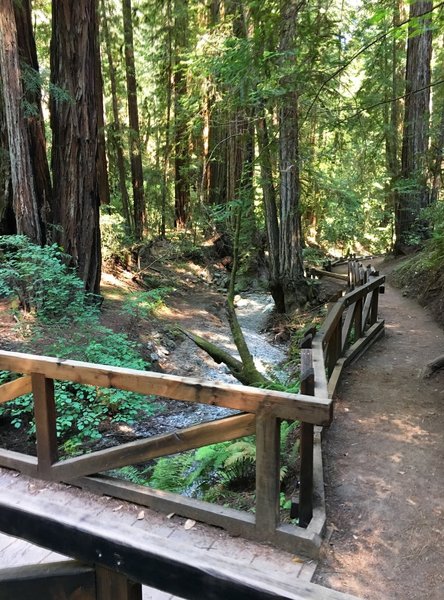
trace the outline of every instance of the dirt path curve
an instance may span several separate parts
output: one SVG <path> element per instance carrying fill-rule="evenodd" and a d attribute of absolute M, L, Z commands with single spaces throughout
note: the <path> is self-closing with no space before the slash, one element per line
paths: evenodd
<path fill-rule="evenodd" d="M 360 361 L 351 366 L 343 377 L 336 404 L 335 421 L 325 436 L 325 460 L 328 521 L 332 537 L 325 544 L 322 557 L 314 579 L 318 583 L 371 600 L 444 600 L 444 372 L 424 381 L 419 375 L 424 364 L 444 352 L 444 333 L 416 302 L 403 297 L 399 291 L 387 285 L 386 294 L 380 297 L 382 317 L 386 320 L 386 337 L 375 344 Z"/>

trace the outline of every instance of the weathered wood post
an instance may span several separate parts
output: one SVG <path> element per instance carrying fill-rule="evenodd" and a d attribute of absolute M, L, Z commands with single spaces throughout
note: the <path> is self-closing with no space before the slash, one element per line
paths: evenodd
<path fill-rule="evenodd" d="M 32 389 L 34 400 L 34 412 L 36 428 L 38 467 L 39 475 L 43 478 L 50 478 L 51 465 L 58 461 L 58 452 L 56 426 L 56 412 L 54 392 L 54 381 L 38 373 L 32 373 Z"/>
<path fill-rule="evenodd" d="M 378 314 L 379 294 L 379 288 L 376 288 L 372 293 L 371 313 L 370 314 L 370 325 L 372 325 L 376 323 L 378 318 Z"/>
<path fill-rule="evenodd" d="M 280 472 L 280 420 L 273 415 L 263 412 L 257 414 L 256 421 L 256 527 L 263 539 L 271 539 L 280 521 L 280 506 L 279 502 L 280 482 L 279 476 Z"/>
<path fill-rule="evenodd" d="M 313 513 L 313 438 L 314 428 L 313 424 L 301 422 L 300 447 L 300 484 L 299 507 L 299 526 L 306 528 L 311 520 Z M 314 396 L 315 384 L 313 362 L 311 349 L 303 349 L 301 352 L 301 381 L 300 388 L 302 394 Z"/>
<path fill-rule="evenodd" d="M 125 575 L 102 566 L 96 565 L 96 574 L 97 600 L 142 600 L 142 586 L 138 583 L 130 581 Z"/>
<path fill-rule="evenodd" d="M 363 314 L 363 301 L 362 297 L 357 300 L 355 304 L 354 315 L 354 324 L 355 342 L 361 337 L 363 330 L 363 326 L 364 326 L 362 318 Z"/>

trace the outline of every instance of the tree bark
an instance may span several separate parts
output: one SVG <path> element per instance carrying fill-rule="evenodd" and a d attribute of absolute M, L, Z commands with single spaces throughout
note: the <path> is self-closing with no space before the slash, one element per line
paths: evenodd
<path fill-rule="evenodd" d="M 42 232 L 42 243 L 51 241 L 51 237 L 48 233 L 47 225 L 52 223 L 51 205 L 52 201 L 52 187 L 46 149 L 45 127 L 41 102 L 40 85 L 34 85 L 29 89 L 25 89 L 24 94 L 30 110 L 25 120 L 28 137 L 29 149 L 34 179 L 36 197 Z M 21 0 L 21 3 L 14 3 L 14 10 L 17 27 L 19 55 L 23 67 L 30 71 L 32 77 L 37 77 L 39 70 L 36 45 L 33 32 L 30 0 Z"/>
<path fill-rule="evenodd" d="M 0 235 L 11 235 L 16 233 L 16 223 L 13 208 L 12 182 L 11 177 L 11 167 L 9 155 L 8 133 L 7 129 L 6 118 L 4 107 L 3 92 L 2 88 L 3 84 L 0 77 Z"/>
<path fill-rule="evenodd" d="M 52 164 L 54 188 L 54 199 L 53 212 L 55 221 L 60 227 L 60 242 L 66 253 L 72 257 L 72 264 L 84 282 L 86 291 L 99 294 L 101 267 L 99 216 L 100 193 L 97 167 L 99 158 L 99 122 L 97 101 L 99 77 L 96 72 L 99 62 L 97 55 L 98 45 L 96 10 L 96 0 L 79 0 L 74 3 L 64 3 L 52 0 L 53 30 L 51 44 L 51 83 L 69 93 L 69 99 L 53 97 L 51 101 L 51 122 L 53 134 Z"/>
<path fill-rule="evenodd" d="M 175 123 L 174 132 L 175 140 L 174 144 L 175 152 L 174 160 L 175 170 L 175 211 L 174 224 L 176 228 L 181 229 L 187 225 L 190 198 L 189 173 L 190 162 L 189 157 L 189 138 L 187 124 L 187 113 L 182 105 L 187 93 L 187 85 L 186 74 L 183 64 L 181 64 L 182 54 L 186 49 L 188 38 L 188 0 L 175 0 L 175 53 L 174 86 L 174 117 Z"/>
<path fill-rule="evenodd" d="M 296 83 L 291 75 L 285 75 L 281 80 L 282 87 L 286 90 L 282 97 L 279 112 L 280 187 L 280 245 L 279 249 L 280 279 L 284 290 L 286 311 L 304 303 L 308 296 L 308 290 L 304 275 L 302 252 L 302 237 L 300 207 L 299 150 L 298 93 Z M 289 58 L 296 49 L 296 25 L 301 2 L 297 0 L 282 0 L 281 7 L 281 14 L 280 51 L 283 57 L 281 66 L 288 67 L 294 62 L 294 58 Z"/>
<path fill-rule="evenodd" d="M 111 45 L 111 41 L 105 4 L 104 0 L 101 0 L 102 26 L 108 64 L 108 74 L 110 82 L 113 119 L 113 123 L 109 137 L 110 143 L 113 147 L 116 158 L 116 163 L 119 185 L 119 189 L 121 197 L 123 214 L 129 231 L 132 232 L 134 223 L 130 205 L 129 195 L 126 185 L 125 162 L 122 144 L 123 133 L 119 115 L 116 72 L 114 62 Z"/>
<path fill-rule="evenodd" d="M 0 69 L 3 85 L 4 108 L 8 133 L 8 139 L 13 195 L 13 206 L 17 227 L 17 233 L 25 235 L 34 242 L 40 244 L 44 243 L 44 233 L 42 227 L 42 220 L 39 210 L 34 174 L 31 159 L 28 134 L 25 123 L 22 101 L 24 91 L 22 86 L 16 23 L 12 0 L 3 0 L 0 4 Z"/>
<path fill-rule="evenodd" d="M 402 254 L 406 248 L 415 244 L 411 236 L 420 237 L 423 233 L 418 227 L 417 221 L 420 215 L 420 210 L 428 205 L 429 197 L 426 181 L 426 158 L 429 142 L 429 127 L 430 93 L 431 70 L 432 37 L 430 13 L 421 18 L 421 14 L 430 12 L 433 5 L 431 1 L 417 0 L 410 5 L 410 18 L 414 19 L 409 26 L 409 35 L 407 48 L 406 81 L 406 93 L 401 164 L 401 175 L 404 188 L 400 194 L 396 216 L 396 236 L 395 251 Z M 422 28 L 418 35 L 418 27 Z"/>
<path fill-rule="evenodd" d="M 138 241 L 142 240 L 145 227 L 145 202 L 143 180 L 142 153 L 141 149 L 139 119 L 137 95 L 137 86 L 134 55 L 133 30 L 132 19 L 132 9 L 131 0 L 122 0 L 123 15 L 124 39 L 128 110 L 130 133 L 130 155 L 133 191 L 134 218 L 135 236 Z"/>
<path fill-rule="evenodd" d="M 270 151 L 270 143 L 266 118 L 264 113 L 264 109 L 260 108 L 256 120 L 256 127 L 261 175 L 261 181 L 267 238 L 267 242 L 269 251 L 269 269 L 270 273 L 269 280 L 270 291 L 276 306 L 276 310 L 280 313 L 285 313 L 285 297 L 283 287 L 280 278 L 279 253 L 279 226 L 275 187 L 273 181 L 273 172 Z"/>

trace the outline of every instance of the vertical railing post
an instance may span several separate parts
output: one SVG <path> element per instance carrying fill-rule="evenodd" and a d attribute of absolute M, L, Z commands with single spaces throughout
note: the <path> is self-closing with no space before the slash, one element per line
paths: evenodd
<path fill-rule="evenodd" d="M 331 375 L 337 362 L 341 355 L 342 347 L 342 317 L 338 322 L 328 342 L 327 361 L 327 366 L 328 378 Z"/>
<path fill-rule="evenodd" d="M 363 330 L 362 314 L 363 312 L 363 301 L 360 297 L 356 302 L 354 311 L 354 319 L 355 341 L 356 341 L 361 337 Z"/>
<path fill-rule="evenodd" d="M 125 575 L 102 566 L 96 565 L 96 596 L 97 600 L 142 600 L 142 586 L 138 583 L 130 581 Z"/>
<path fill-rule="evenodd" d="M 378 318 L 378 314 L 379 294 L 379 288 L 376 288 L 372 293 L 371 311 L 370 316 L 370 324 L 372 325 L 376 323 Z"/>
<path fill-rule="evenodd" d="M 32 372 L 32 388 L 34 400 L 34 413 L 36 428 L 37 454 L 38 460 L 38 474 L 45 478 L 49 478 L 51 465 L 58 461 L 58 453 L 56 427 L 56 412 L 54 392 L 54 383 L 52 379 L 48 379 L 43 375 Z"/>
<path fill-rule="evenodd" d="M 306 528 L 312 518 L 313 512 L 313 439 L 314 427 L 312 423 L 301 422 L 300 445 L 300 482 L 299 505 L 299 526 Z M 311 349 L 301 350 L 301 382 L 300 389 L 302 394 L 314 396 L 315 384 L 313 362 Z"/>
<path fill-rule="evenodd" d="M 280 505 L 279 501 L 280 485 L 280 420 L 266 412 L 257 414 L 256 419 L 256 527 L 262 538 L 271 540 L 280 521 Z"/>

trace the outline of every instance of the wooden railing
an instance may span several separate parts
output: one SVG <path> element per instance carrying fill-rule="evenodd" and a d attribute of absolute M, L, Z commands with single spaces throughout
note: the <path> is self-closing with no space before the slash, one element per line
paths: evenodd
<path fill-rule="evenodd" d="M 321 534 L 325 524 L 325 512 L 323 508 L 322 465 L 319 448 L 319 431 L 315 428 L 328 425 L 332 418 L 332 396 L 342 369 L 383 332 L 383 322 L 377 320 L 379 290 L 385 278 L 379 277 L 341 298 L 328 315 L 320 331 L 313 338 L 313 331 L 306 338 L 302 358 L 301 394 L 292 394 L 242 386 L 210 383 L 202 380 L 11 352 L 0 351 L 0 369 L 25 375 L 0 387 L 0 405 L 32 391 L 36 430 L 36 457 L 0 448 L 0 466 L 12 468 L 38 478 L 75 484 L 94 491 L 222 527 L 228 531 L 248 538 L 268 541 L 291 551 L 297 551 L 308 556 L 317 556 Z M 146 395 L 156 395 L 186 402 L 207 404 L 238 410 L 240 414 L 137 441 L 63 460 L 59 460 L 56 430 L 57 415 L 53 380 L 69 381 L 98 387 L 122 389 Z M 256 434 L 256 498 L 255 515 L 135 484 L 101 474 L 110 470 L 214 443 L 235 439 L 252 434 Z M 280 523 L 280 423 L 281 419 L 301 421 L 301 443 L 300 496 L 294 503 L 291 516 L 299 516 L 300 527 Z"/>
<path fill-rule="evenodd" d="M 384 333 L 384 320 L 378 320 L 378 305 L 379 293 L 383 291 L 384 277 L 373 277 L 368 274 L 362 277 L 368 282 L 357 287 L 338 300 L 331 308 L 319 331 L 309 330 L 301 342 L 301 393 L 319 398 L 332 398 L 344 368 L 363 353 L 368 346 Z M 319 506 L 323 504 L 323 488 L 314 488 L 314 470 L 322 471 L 322 458 L 320 452 L 320 440 L 321 428 L 315 428 L 312 423 L 302 422 L 301 426 L 300 449 L 300 496 L 292 501 L 291 516 L 298 517 L 301 526 L 306 526 L 312 519 L 314 502 Z M 356 273 L 357 278 L 362 275 L 353 266 L 348 272 Z M 356 285 L 358 280 L 353 278 L 352 288 Z M 315 446 L 319 451 L 314 454 Z M 314 460 L 318 460 L 318 465 L 314 464 Z"/>
<path fill-rule="evenodd" d="M 300 394 L 292 394 L 236 385 L 215 384 L 195 379 L 11 352 L 0 352 L 0 369 L 25 374 L 21 378 L 0 387 L 0 404 L 32 391 L 36 430 L 36 457 L 0 449 L 0 465 L 21 471 L 27 474 L 44 479 L 76 484 L 91 490 L 219 526 L 244 537 L 268 541 L 285 548 L 311 556 L 317 553 L 320 538 L 316 532 L 280 523 L 280 419 L 295 420 L 314 425 L 328 425 L 332 417 L 332 403 L 329 399 Z M 238 410 L 241 414 L 132 442 L 64 460 L 59 460 L 56 430 L 57 415 L 53 380 L 70 381 L 93 386 L 126 390 L 146 395 L 156 395 L 186 402 L 208 404 Z M 214 443 L 235 439 L 252 434 L 256 434 L 256 502 L 254 515 L 134 484 L 100 474 L 110 470 Z"/>

